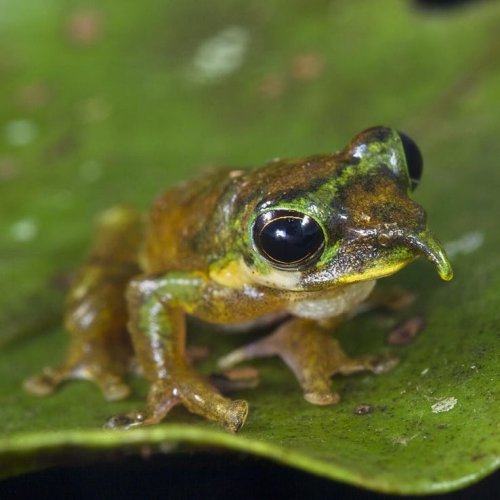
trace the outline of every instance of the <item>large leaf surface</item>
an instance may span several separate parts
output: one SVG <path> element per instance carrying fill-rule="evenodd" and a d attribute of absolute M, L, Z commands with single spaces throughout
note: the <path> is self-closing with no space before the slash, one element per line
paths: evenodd
<path fill-rule="evenodd" d="M 3 475 L 67 459 L 69 449 L 95 453 L 149 443 L 161 449 L 179 444 L 221 446 L 269 457 L 319 474 L 381 491 L 422 493 L 459 488 L 493 471 L 499 462 L 498 410 L 500 265 L 498 223 L 500 80 L 500 4 L 486 1 L 448 14 L 420 11 L 400 0 L 358 1 L 195 1 L 93 2 L 2 0 L 0 4 L 0 306 L 2 350 L 0 354 L 0 466 Z M 276 360 L 258 362 L 263 381 L 258 389 L 239 394 L 251 403 L 251 414 L 242 432 L 235 437 L 179 409 L 162 426 L 126 432 L 111 432 L 100 429 L 107 416 L 140 406 L 146 386 L 134 380 L 135 396 L 124 403 L 106 404 L 96 389 L 83 382 L 68 384 L 52 398 L 37 400 L 20 391 L 23 378 L 61 358 L 67 343 L 56 312 L 61 306 L 60 277 L 77 265 L 91 236 L 91 222 L 99 211 L 124 199 L 145 208 L 159 189 L 189 176 L 207 164 L 254 165 L 276 156 L 297 156 L 338 149 L 356 132 L 373 124 L 387 124 L 403 129 L 418 140 L 426 156 L 426 172 L 416 197 L 427 208 L 432 229 L 448 243 L 457 278 L 449 284 L 440 283 L 430 265 L 419 261 L 386 282 L 416 290 L 419 299 L 411 309 L 394 316 L 375 312 L 348 323 L 339 334 L 349 353 L 384 352 L 384 337 L 396 321 L 419 313 L 426 319 L 426 329 L 411 346 L 391 349 L 403 359 L 394 372 L 378 377 L 366 375 L 334 380 L 344 399 L 336 407 L 320 408 L 306 404 L 291 374 Z M 214 357 L 249 339 L 224 337 L 210 329 L 196 339 L 210 345 Z M 370 404 L 375 411 L 365 415 L 354 414 L 359 404 Z M 39 334 L 12 342 L 13 338 L 35 332 Z"/>

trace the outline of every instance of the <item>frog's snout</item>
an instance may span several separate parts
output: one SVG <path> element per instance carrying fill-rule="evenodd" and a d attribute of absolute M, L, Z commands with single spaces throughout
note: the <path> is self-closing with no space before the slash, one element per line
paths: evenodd
<path fill-rule="evenodd" d="M 426 230 L 416 234 L 408 234 L 401 237 L 402 242 L 405 246 L 421 255 L 422 255 L 435 264 L 438 273 L 441 279 L 448 281 L 453 278 L 453 271 L 449 260 L 442 244 L 434 237 L 430 231 Z"/>

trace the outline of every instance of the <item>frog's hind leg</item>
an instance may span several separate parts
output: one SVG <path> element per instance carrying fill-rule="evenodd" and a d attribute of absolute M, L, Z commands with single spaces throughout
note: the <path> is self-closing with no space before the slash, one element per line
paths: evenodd
<path fill-rule="evenodd" d="M 69 351 L 63 363 L 58 366 L 45 368 L 41 373 L 26 380 L 24 384 L 25 389 L 35 395 L 43 396 L 51 393 L 63 382 L 70 379 L 86 379 L 98 384 L 106 400 L 117 400 L 126 397 L 130 391 L 123 379 L 131 365 L 132 349 L 129 335 L 126 328 L 127 314 L 125 291 L 130 279 L 139 272 L 138 255 L 143 229 L 142 215 L 134 209 L 124 206 L 118 206 L 107 211 L 99 218 L 97 236 L 88 258 L 77 274 L 67 297 L 64 324 L 71 337 Z"/>
<path fill-rule="evenodd" d="M 331 336 L 332 321 L 329 326 L 323 326 L 312 320 L 294 318 L 280 326 L 274 333 L 255 342 L 233 351 L 219 360 L 218 366 L 222 369 L 226 369 L 245 360 L 261 357 L 280 356 L 291 369 L 302 387 L 304 392 L 304 397 L 308 402 L 318 405 L 329 405 L 337 403 L 341 397 L 331 389 L 331 377 L 338 372 L 345 375 L 367 370 L 376 373 L 381 373 L 394 367 L 395 361 L 375 356 L 367 356 L 355 358 L 350 358 L 341 348 L 338 341 Z"/>

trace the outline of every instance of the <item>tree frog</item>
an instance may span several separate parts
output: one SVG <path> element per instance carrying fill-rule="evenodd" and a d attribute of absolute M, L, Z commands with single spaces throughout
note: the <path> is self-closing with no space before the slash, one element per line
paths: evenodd
<path fill-rule="evenodd" d="M 391 128 L 374 127 L 360 133 L 340 152 L 297 159 L 276 159 L 255 170 L 218 170 L 168 190 L 156 200 L 146 222 L 138 211 L 128 207 L 114 207 L 101 217 L 93 249 L 76 277 L 66 300 L 65 327 L 72 337 L 66 361 L 26 380 L 24 388 L 36 395 L 50 394 L 66 379 L 81 378 L 97 383 L 108 401 L 126 397 L 130 391 L 124 377 L 134 364 L 151 384 L 144 409 L 113 417 L 106 424 L 111 428 L 158 424 L 176 404 L 181 404 L 191 412 L 220 423 L 231 433 L 242 428 L 248 413 L 247 401 L 227 398 L 196 371 L 186 355 L 186 314 L 214 324 L 244 323 L 281 317 L 282 321 L 274 332 L 221 358 L 219 364 L 223 369 L 250 358 L 279 355 L 294 373 L 308 402 L 318 405 L 336 404 L 340 396 L 331 389 L 331 378 L 334 373 L 348 374 L 363 370 L 384 371 L 377 356 L 348 357 L 330 333 L 335 324 L 370 302 L 376 279 L 395 273 L 420 255 L 434 263 L 441 279 L 451 280 L 453 271 L 443 248 L 427 228 L 425 211 L 409 197 L 421 179 L 422 157 L 416 144 L 407 136 Z"/>

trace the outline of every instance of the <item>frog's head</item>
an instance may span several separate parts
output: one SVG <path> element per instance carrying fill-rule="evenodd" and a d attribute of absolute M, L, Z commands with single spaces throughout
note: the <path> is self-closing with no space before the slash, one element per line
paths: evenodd
<path fill-rule="evenodd" d="M 245 232 L 243 254 L 246 268 L 250 273 L 254 282 L 275 288 L 291 290 L 314 290 L 383 277 L 394 273 L 419 256 L 423 256 L 435 264 L 439 276 L 446 281 L 452 279 L 452 269 L 443 248 L 428 229 L 424 209 L 409 197 L 419 183 L 422 171 L 422 157 L 416 144 L 405 135 L 389 128 L 375 127 L 358 134 L 345 149 L 336 154 L 316 156 L 296 161 L 275 161 L 251 174 L 247 182 L 253 189 L 246 200 L 243 228 Z"/>

